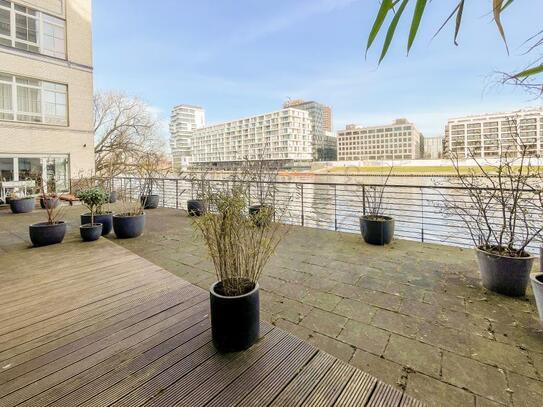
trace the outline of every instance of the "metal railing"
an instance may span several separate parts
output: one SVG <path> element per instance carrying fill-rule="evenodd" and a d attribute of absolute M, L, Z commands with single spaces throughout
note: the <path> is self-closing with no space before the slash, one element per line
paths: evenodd
<path fill-rule="evenodd" d="M 273 193 L 268 198 L 269 202 L 281 215 L 279 221 L 288 224 L 353 233 L 360 233 L 359 218 L 367 212 L 365 196 L 369 188 L 382 187 L 378 184 L 367 184 L 361 185 L 338 183 L 321 183 L 286 181 L 273 181 Z M 395 237 L 403 239 L 467 247 L 474 245 L 464 221 L 459 217 L 445 213 L 443 207 L 444 195 L 450 199 L 467 199 L 466 191 L 455 186 L 417 186 L 388 184 L 383 189 L 383 207 L 385 214 L 395 219 Z M 167 208 L 186 209 L 187 200 L 196 198 L 196 188 L 190 181 L 176 178 L 165 178 L 154 181 L 156 186 L 153 193 L 160 196 L 160 205 Z M 138 178 L 121 177 L 114 180 L 114 187 L 128 191 L 133 197 L 139 194 L 145 182 Z M 227 186 L 228 180 L 207 180 L 216 187 Z M 258 203 L 257 188 L 252 188 L 250 200 L 254 203 Z M 529 252 L 538 252 L 539 242 L 533 242 L 528 246 Z M 494 216 L 496 223 L 500 217 Z M 535 221 L 543 223 L 543 219 Z"/>

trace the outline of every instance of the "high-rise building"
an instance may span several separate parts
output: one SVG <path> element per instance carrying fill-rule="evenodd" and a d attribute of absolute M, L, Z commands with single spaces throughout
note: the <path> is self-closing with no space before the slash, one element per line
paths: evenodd
<path fill-rule="evenodd" d="M 312 132 L 311 130 L 313 160 L 318 161 L 335 161 L 337 157 L 337 140 L 335 136 L 332 132 L 332 112 L 331 108 L 320 103 L 312 101 L 305 101 L 300 99 L 286 101 L 283 106 L 285 108 L 293 108 L 308 111 L 312 124 Z"/>
<path fill-rule="evenodd" d="M 69 190 L 70 178 L 89 174 L 94 171 L 93 81 L 91 21 L 91 0 L 0 0 L 0 182 L 3 191 L 25 184 L 35 186 L 38 179 L 46 180 L 49 188 L 56 188 L 57 192 Z"/>
<path fill-rule="evenodd" d="M 197 164 L 210 164 L 220 166 L 225 166 L 238 164 L 248 160 L 265 160 L 283 165 L 293 162 L 312 160 L 311 123 L 308 112 L 291 108 L 281 110 L 218 124 L 198 129 L 192 133 L 192 163 Z"/>
<path fill-rule="evenodd" d="M 355 125 L 347 125 L 345 130 L 338 131 L 338 160 L 343 161 L 376 160 L 397 160 L 416 159 L 421 158 L 423 146 L 422 141 L 422 135 L 415 125 L 409 122 L 405 119 L 397 119 L 390 125 L 367 127 L 362 127 Z"/>
<path fill-rule="evenodd" d="M 170 126 L 170 143 L 174 168 L 182 168 L 186 167 L 190 164 L 192 153 L 191 141 L 194 130 L 205 127 L 205 110 L 200 107 L 188 105 L 179 105 L 174 108 L 171 115 Z"/>
<path fill-rule="evenodd" d="M 443 156 L 443 144 L 444 137 L 440 136 L 434 137 L 424 137 L 424 151 L 423 158 L 428 159 L 441 159 Z"/>
<path fill-rule="evenodd" d="M 504 113 L 493 113 L 449 119 L 445 129 L 446 149 L 447 154 L 453 154 L 459 158 L 472 157 L 487 158 L 498 157 L 502 154 L 516 155 L 520 153 L 522 146 L 526 147 L 529 155 L 540 155 L 542 150 L 543 118 L 543 108 L 533 108 L 535 109 L 520 110 Z"/>

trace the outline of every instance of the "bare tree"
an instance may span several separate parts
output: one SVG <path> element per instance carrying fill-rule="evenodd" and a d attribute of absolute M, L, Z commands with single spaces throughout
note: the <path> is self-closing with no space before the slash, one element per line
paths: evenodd
<path fill-rule="evenodd" d="M 151 110 L 149 106 L 139 99 L 131 97 L 121 93 L 111 92 L 103 92 L 95 95 L 94 104 L 95 122 L 94 120 L 96 173 L 101 176 L 112 177 L 125 173 L 131 173 L 139 164 L 142 157 L 146 157 L 151 153 L 161 154 L 163 150 L 163 144 L 158 134 L 159 123 L 156 116 Z"/>

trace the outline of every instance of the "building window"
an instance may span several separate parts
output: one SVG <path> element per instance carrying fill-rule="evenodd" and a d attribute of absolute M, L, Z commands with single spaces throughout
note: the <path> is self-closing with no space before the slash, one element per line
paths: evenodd
<path fill-rule="evenodd" d="M 0 0 L 0 45 L 10 46 L 16 48 L 64 59 L 66 58 L 65 20 L 63 20 L 28 7 L 23 6 L 4 0 Z"/>
<path fill-rule="evenodd" d="M 68 122 L 67 101 L 67 86 L 63 84 L 59 84 L 21 77 L 17 77 L 0 73 L 0 120 L 12 120 L 24 122 L 41 123 L 63 126 L 67 126 Z"/>

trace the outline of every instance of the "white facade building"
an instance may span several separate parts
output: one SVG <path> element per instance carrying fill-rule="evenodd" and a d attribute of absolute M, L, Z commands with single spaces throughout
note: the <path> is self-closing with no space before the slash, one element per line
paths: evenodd
<path fill-rule="evenodd" d="M 194 130 L 205 127 L 205 110 L 200 107 L 188 105 L 179 105 L 174 108 L 171 115 L 170 126 L 170 141 L 173 163 L 174 168 L 178 168 L 187 167 L 191 161 L 191 141 Z"/>
<path fill-rule="evenodd" d="M 238 163 L 248 160 L 258 160 L 262 159 L 282 163 L 289 161 L 304 161 L 312 159 L 311 122 L 308 112 L 291 108 L 218 124 L 195 130 L 192 136 L 192 162 L 196 164 L 217 164 Z"/>
<path fill-rule="evenodd" d="M 382 126 L 362 127 L 355 125 L 347 125 L 345 130 L 338 131 L 338 161 L 344 161 L 375 160 L 409 160 L 421 158 L 422 142 L 422 135 L 415 125 L 409 122 L 405 119 L 397 119 L 391 124 Z"/>
<path fill-rule="evenodd" d="M 449 119 L 445 129 L 445 143 L 448 154 L 452 153 L 460 158 L 470 157 L 479 158 L 487 158 L 498 157 L 503 154 L 515 155 L 519 153 L 522 146 L 526 146 L 529 154 L 533 156 L 540 154 L 543 147 L 541 138 L 543 133 L 543 108 L 536 108 L 532 109 L 521 110 L 505 113 L 486 114 Z"/>
<path fill-rule="evenodd" d="M 434 160 L 443 158 L 443 144 L 444 136 L 438 136 L 436 137 L 424 137 L 424 153 L 423 157 L 426 159 L 432 159 Z"/>

